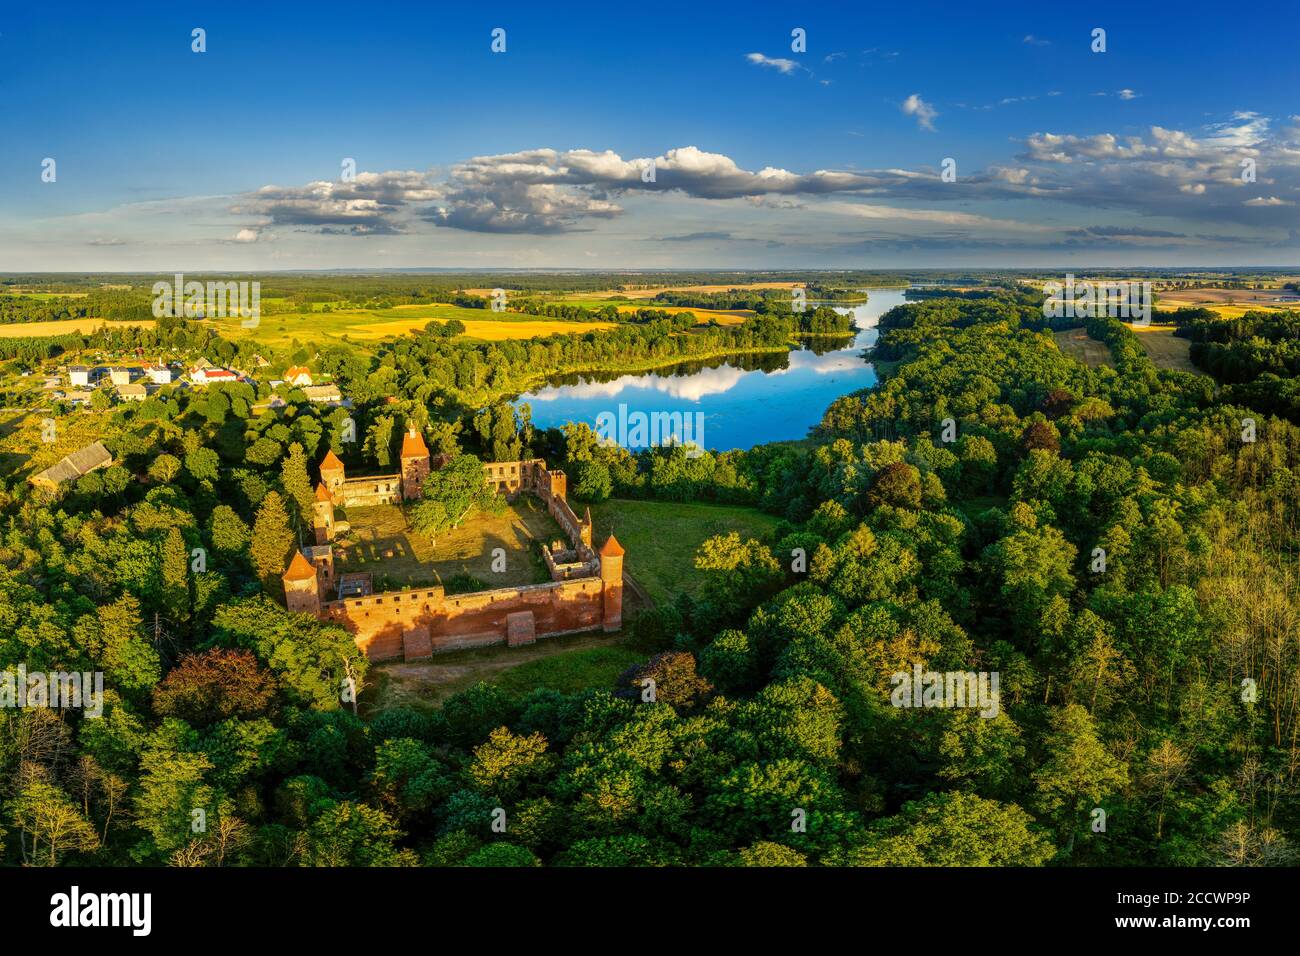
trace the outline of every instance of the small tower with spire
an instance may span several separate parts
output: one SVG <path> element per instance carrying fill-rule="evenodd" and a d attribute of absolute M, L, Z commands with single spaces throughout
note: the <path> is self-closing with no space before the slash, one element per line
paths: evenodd
<path fill-rule="evenodd" d="M 318 617 L 320 611 L 320 591 L 317 568 L 299 551 L 295 550 L 293 558 L 282 578 L 287 611 L 298 613 L 308 613 Z"/>
<path fill-rule="evenodd" d="M 331 542 L 334 534 L 334 506 L 333 497 L 325 484 L 322 482 L 317 484 L 315 491 L 315 500 L 313 506 L 313 526 L 317 545 L 324 545 Z"/>
<path fill-rule="evenodd" d="M 421 496 L 424 479 L 428 476 L 430 469 L 430 451 L 413 423 L 404 436 L 400 455 L 401 471 L 402 495 L 405 500 L 413 500 Z"/>
<path fill-rule="evenodd" d="M 609 632 L 618 630 L 621 626 L 623 582 L 623 566 L 624 550 L 612 533 L 599 550 L 600 566 L 600 576 L 603 583 L 603 630 Z"/>
<path fill-rule="evenodd" d="M 345 468 L 341 460 L 330 450 L 322 461 L 319 468 L 321 481 L 331 494 L 337 492 L 343 485 L 345 481 Z"/>

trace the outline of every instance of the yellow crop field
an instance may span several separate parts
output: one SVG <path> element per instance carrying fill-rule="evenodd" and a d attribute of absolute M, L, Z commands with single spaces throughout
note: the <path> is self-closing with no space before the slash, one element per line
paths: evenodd
<path fill-rule="evenodd" d="M 748 310 L 717 310 L 683 307 L 661 306 L 649 306 L 671 314 L 677 314 L 683 312 L 692 312 L 700 324 L 707 324 L 711 319 L 721 325 L 731 325 L 740 324 L 755 314 Z M 619 312 L 634 312 L 638 309 L 648 307 L 645 305 L 617 305 Z"/>
<path fill-rule="evenodd" d="M 111 322 L 95 318 L 85 318 L 41 322 L 0 324 L 0 338 L 49 337 L 72 334 L 83 334 L 95 331 L 101 327 L 111 328 L 127 326 L 151 328 L 156 324 L 154 320 Z"/>
<path fill-rule="evenodd" d="M 465 336 L 490 341 L 500 341 L 512 339 L 524 339 L 556 334 L 574 334 L 611 328 L 613 323 L 591 322 L 578 322 L 541 319 L 534 321 L 461 320 L 466 329 Z M 374 341 L 395 337 L 422 330 L 432 320 L 423 318 L 400 320 L 369 324 L 348 325 L 345 331 L 351 340 Z"/>
<path fill-rule="evenodd" d="M 573 322 L 558 320 L 539 319 L 535 321 L 472 321 L 464 322 L 467 337 L 476 338 L 488 341 L 499 341 L 511 339 L 524 339 L 557 334 L 578 334 L 592 331 L 609 329 L 615 327 L 613 323 L 593 322 Z"/>
<path fill-rule="evenodd" d="M 1158 308 L 1165 310 L 1200 307 L 1211 309 L 1224 318 L 1237 318 L 1250 311 L 1280 311 L 1290 309 L 1300 310 L 1300 302 L 1278 301 L 1295 295 L 1284 288 L 1255 290 L 1201 288 L 1158 291 Z"/>

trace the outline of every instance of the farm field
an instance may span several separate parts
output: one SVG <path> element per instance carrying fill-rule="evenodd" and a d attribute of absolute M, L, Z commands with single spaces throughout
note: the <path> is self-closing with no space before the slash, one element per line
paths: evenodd
<path fill-rule="evenodd" d="M 1278 301 L 1283 298 L 1295 294 L 1283 289 L 1269 289 L 1259 290 L 1206 288 L 1202 289 L 1180 289 L 1157 292 L 1158 307 L 1165 310 L 1184 308 L 1203 307 L 1215 310 L 1224 318 L 1236 318 L 1250 311 L 1279 311 L 1289 309 L 1300 309 L 1300 301 L 1290 302 Z"/>
<path fill-rule="evenodd" d="M 613 499 L 591 507 L 595 542 L 603 542 L 612 530 L 627 552 L 625 568 L 655 601 L 668 601 L 683 591 L 694 594 L 701 585 L 702 577 L 694 568 L 695 551 L 708 537 L 736 531 L 744 538 L 753 537 L 761 540 L 773 531 L 778 521 L 776 517 L 749 507 L 727 505 Z"/>
<path fill-rule="evenodd" d="M 740 282 L 729 284 L 716 284 L 704 285 L 629 287 L 562 295 L 558 298 L 587 299 L 599 300 L 606 299 L 642 299 L 651 298 L 660 292 L 669 291 L 713 293 L 732 290 L 787 289 L 803 284 L 789 280 L 788 282 Z M 490 296 L 494 290 L 487 288 L 469 288 L 461 290 L 468 294 L 483 296 Z M 511 292 L 517 296 L 522 293 Z"/>
<path fill-rule="evenodd" d="M 431 321 L 460 320 L 466 328 L 462 338 L 491 342 L 526 339 L 559 334 L 580 334 L 614 328 L 611 322 L 581 322 L 533 316 L 516 312 L 499 313 L 445 304 L 404 305 L 382 310 L 352 309 L 327 312 L 299 312 L 264 315 L 258 327 L 250 329 L 242 326 L 238 317 L 209 320 L 222 335 L 233 339 L 252 338 L 273 348 L 287 347 L 294 343 L 341 344 L 346 342 L 363 350 L 382 341 L 420 331 Z M 721 325 L 739 324 L 754 313 L 743 310 L 711 310 L 670 307 L 664 310 L 671 313 L 692 311 L 703 324 L 715 319 Z M 594 308 L 609 304 L 587 298 L 574 302 Z M 642 306 L 626 304 L 619 311 L 632 311 Z M 49 327 L 63 323 L 40 323 Z M 96 320 L 83 320 L 93 327 Z M 46 332 L 41 334 L 64 334 L 64 332 Z"/>
<path fill-rule="evenodd" d="M 1137 336 L 1155 364 L 1161 368 L 1202 374 L 1193 364 L 1190 359 L 1191 340 L 1175 336 L 1172 328 L 1155 326 L 1140 327 L 1125 323 Z"/>
<path fill-rule="evenodd" d="M 1105 344 L 1089 337 L 1083 328 L 1053 332 L 1053 337 L 1059 350 L 1068 356 L 1094 369 L 1101 366 L 1114 367 L 1113 358 L 1109 349 Z"/>
<path fill-rule="evenodd" d="M 610 323 L 587 323 L 544 319 L 512 313 L 492 313 L 485 310 L 438 304 L 401 306 L 380 310 L 342 310 L 330 312 L 298 312 L 263 316 L 259 327 L 251 329 L 242 327 L 237 317 L 210 320 L 223 335 L 234 339 L 251 337 L 272 347 L 283 347 L 295 342 L 311 342 L 319 344 L 349 342 L 358 347 L 422 330 L 430 321 L 460 320 L 466 327 L 465 337 L 489 341 L 530 338 L 553 334 L 573 334 L 613 327 Z"/>
<path fill-rule="evenodd" d="M 25 297 L 45 301 L 66 298 L 83 298 L 87 296 L 88 292 L 50 292 L 30 291 L 22 289 L 8 288 L 0 292 L 0 295 L 16 297 Z"/>
<path fill-rule="evenodd" d="M 564 536 L 542 504 L 526 494 L 497 515 L 481 514 L 431 541 L 411 530 L 403 508 L 393 505 L 348 508 L 339 518 L 352 526 L 335 542 L 339 572 L 381 571 L 388 584 L 375 580 L 376 590 L 441 582 L 445 585 L 456 576 L 468 575 L 491 587 L 541 583 L 550 580 L 535 544 Z M 492 571 L 492 550 L 499 547 L 506 551 L 506 570 L 501 572 Z"/>
<path fill-rule="evenodd" d="M 597 322 L 574 322 L 561 320 L 518 318 L 496 320 L 461 320 L 466 328 L 462 338 L 489 341 L 500 341 L 516 339 L 527 339 L 558 334 L 577 334 L 613 328 L 615 323 Z M 407 320 L 362 327 L 352 334 L 354 339 L 375 340 L 389 338 L 422 328 L 429 320 Z"/>
<path fill-rule="evenodd" d="M 660 305 L 649 301 L 633 302 L 624 302 L 617 300 L 605 300 L 585 296 L 581 297 L 563 297 L 552 300 L 595 310 L 613 305 L 622 313 L 631 313 L 644 308 L 654 308 L 670 314 L 685 312 L 692 312 L 701 324 L 705 324 L 712 320 L 721 325 L 732 325 L 739 324 L 755 315 L 754 311 L 741 309 L 721 310 Z"/>
<path fill-rule="evenodd" d="M 111 322 L 96 318 L 83 318 L 40 322 L 0 324 L 0 338 L 51 337 L 55 336 L 93 332 L 103 326 L 132 326 L 151 329 L 155 323 L 153 319 L 136 321 Z"/>

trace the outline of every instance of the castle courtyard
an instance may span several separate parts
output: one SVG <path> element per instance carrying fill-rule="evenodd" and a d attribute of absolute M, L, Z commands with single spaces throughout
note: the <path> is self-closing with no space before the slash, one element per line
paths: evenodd
<path fill-rule="evenodd" d="M 521 495 L 498 514 L 480 513 L 431 541 L 411 529 L 402 508 L 394 504 L 350 507 L 339 512 L 339 520 L 349 522 L 351 530 L 339 536 L 334 545 L 339 573 L 373 573 L 375 591 L 442 584 L 449 592 L 471 590 L 462 579 L 467 575 L 481 582 L 482 589 L 544 583 L 550 579 L 537 545 L 566 537 L 543 503 L 531 495 Z M 499 548 L 505 551 L 505 570 L 493 571 L 493 550 Z"/>

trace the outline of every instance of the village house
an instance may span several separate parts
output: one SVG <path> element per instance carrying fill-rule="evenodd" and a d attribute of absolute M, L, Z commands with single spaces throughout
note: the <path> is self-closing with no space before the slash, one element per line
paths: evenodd
<path fill-rule="evenodd" d="M 123 367 L 116 367 L 111 369 L 109 375 L 111 383 L 115 386 L 122 386 L 130 384 L 132 377 L 132 369 Z"/>
<path fill-rule="evenodd" d="M 144 384 L 136 383 L 138 384 L 131 384 L 121 385 L 117 387 L 117 394 L 122 401 L 143 401 L 147 398 L 148 390 Z"/>
<path fill-rule="evenodd" d="M 236 383 L 241 380 L 238 374 L 227 369 L 208 367 L 190 372 L 190 382 L 196 386 L 203 386 L 220 383 Z"/>
<path fill-rule="evenodd" d="M 172 373 L 171 369 L 164 365 L 149 365 L 144 370 L 146 375 L 154 384 L 161 385 L 167 385 L 171 383 L 172 379 Z"/>
<path fill-rule="evenodd" d="M 91 387 L 96 384 L 101 376 L 101 368 L 76 365 L 68 368 L 69 384 L 74 387 Z"/>
<path fill-rule="evenodd" d="M 69 390 L 61 396 L 63 400 L 73 405 L 88 405 L 91 401 L 94 393 L 82 390 Z"/>
<path fill-rule="evenodd" d="M 29 483 L 36 487 L 49 491 L 55 490 L 64 482 L 78 478 L 92 471 L 106 467 L 112 463 L 112 456 L 101 442 L 95 442 L 65 457 L 54 465 L 28 478 Z"/>
<path fill-rule="evenodd" d="M 335 405 L 343 404 L 342 393 L 335 384 L 328 384 L 324 385 L 309 385 L 301 388 L 309 402 Z"/>
<path fill-rule="evenodd" d="M 309 386 L 313 385 L 313 379 L 308 369 L 303 366 L 292 366 L 285 371 L 283 380 L 295 386 Z"/>

